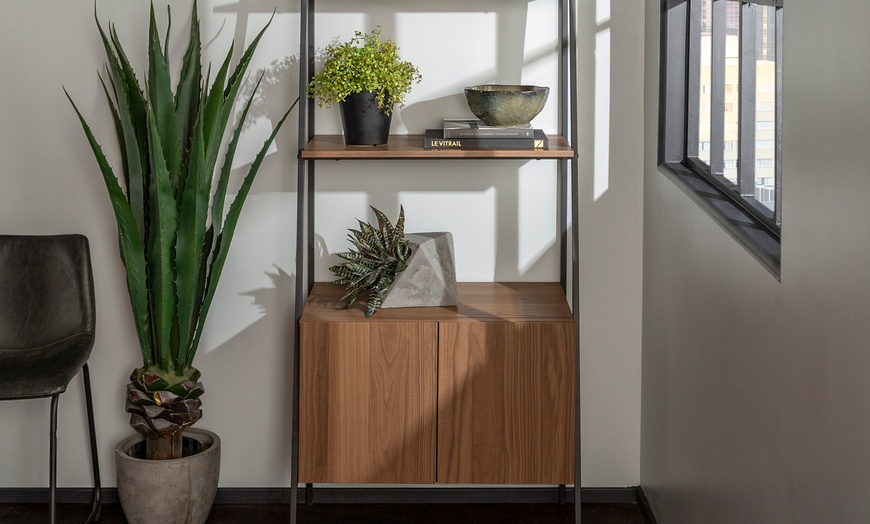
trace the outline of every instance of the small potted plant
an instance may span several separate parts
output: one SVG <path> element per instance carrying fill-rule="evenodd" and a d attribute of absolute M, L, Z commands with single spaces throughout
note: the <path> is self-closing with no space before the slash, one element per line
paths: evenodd
<path fill-rule="evenodd" d="M 408 61 L 402 61 L 398 55 L 398 46 L 390 40 L 381 40 L 381 26 L 366 34 L 358 32 L 347 42 L 329 44 L 325 50 L 325 60 L 321 69 L 313 78 L 309 86 L 309 97 L 318 97 L 318 105 L 323 108 L 339 104 L 346 144 L 351 145 L 380 145 L 387 143 L 393 106 L 403 107 L 406 95 L 410 92 L 413 83 L 420 83 L 421 76 L 416 66 Z"/>

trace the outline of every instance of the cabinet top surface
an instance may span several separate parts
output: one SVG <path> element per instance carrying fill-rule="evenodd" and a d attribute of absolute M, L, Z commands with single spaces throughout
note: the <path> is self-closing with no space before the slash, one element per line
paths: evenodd
<path fill-rule="evenodd" d="M 505 149 L 429 149 L 423 148 L 423 135 L 414 134 L 410 135 L 390 135 L 388 143 L 380 146 L 345 146 L 343 135 L 315 135 L 300 152 L 302 159 L 430 159 L 471 158 L 540 159 L 571 159 L 575 153 L 564 137 L 557 135 L 548 135 L 549 147 L 543 150 Z"/>
<path fill-rule="evenodd" d="M 348 309 L 336 309 L 344 303 L 340 300 L 345 291 L 344 286 L 325 283 L 315 283 L 301 317 L 301 322 L 357 321 L 380 322 L 414 321 L 471 322 L 492 321 L 543 321 L 574 322 L 564 294 L 559 283 L 490 283 L 458 283 L 459 305 L 454 307 L 433 307 L 382 309 L 368 319 L 364 316 L 365 303 L 361 299 Z"/>

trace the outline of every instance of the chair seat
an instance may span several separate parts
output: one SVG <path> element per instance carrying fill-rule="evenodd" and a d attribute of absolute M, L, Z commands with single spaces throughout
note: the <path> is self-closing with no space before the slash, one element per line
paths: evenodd
<path fill-rule="evenodd" d="M 65 392 L 67 386 L 87 360 L 94 342 L 94 335 L 90 333 L 79 333 L 53 343 L 33 348 L 0 348 L 0 400 L 6 400 L 47 397 Z"/>

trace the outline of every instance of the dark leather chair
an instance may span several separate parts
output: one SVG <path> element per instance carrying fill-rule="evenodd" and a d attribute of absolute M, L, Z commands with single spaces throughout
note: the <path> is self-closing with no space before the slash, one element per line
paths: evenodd
<path fill-rule="evenodd" d="M 87 237 L 80 235 L 34 236 L 0 235 L 0 401 L 51 397 L 50 431 L 50 522 L 55 524 L 57 445 L 56 435 L 58 398 L 81 368 L 83 375 L 94 480 L 92 510 L 87 522 L 97 521 L 101 509 L 99 473 L 92 398 L 87 361 L 95 340 L 95 314 L 93 281 Z"/>

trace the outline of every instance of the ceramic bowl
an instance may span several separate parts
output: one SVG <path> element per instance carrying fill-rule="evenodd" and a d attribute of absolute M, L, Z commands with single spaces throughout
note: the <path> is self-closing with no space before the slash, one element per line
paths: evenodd
<path fill-rule="evenodd" d="M 527 125 L 543 108 L 548 98 L 549 88 L 545 87 L 522 85 L 504 85 L 489 84 L 465 87 L 466 100 L 473 114 L 487 125 L 494 126 L 516 126 Z"/>

